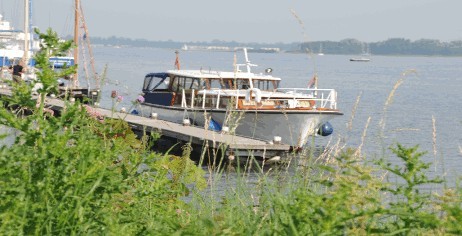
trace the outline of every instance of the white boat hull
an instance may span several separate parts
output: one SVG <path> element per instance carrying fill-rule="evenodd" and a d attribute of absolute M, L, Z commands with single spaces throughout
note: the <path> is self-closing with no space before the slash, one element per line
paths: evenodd
<path fill-rule="evenodd" d="M 290 145 L 294 147 L 302 147 L 307 143 L 309 136 L 317 134 L 318 127 L 338 115 L 342 115 L 342 113 L 335 111 L 302 110 L 290 111 L 244 110 L 227 111 L 223 109 L 214 109 L 210 110 L 198 109 L 188 109 L 154 105 L 141 105 L 140 115 L 149 117 L 155 112 L 158 119 L 165 120 L 178 123 L 182 123 L 184 119 L 189 119 L 191 124 L 208 128 L 208 123 L 210 118 L 221 125 L 229 127 L 229 131 L 238 135 L 268 141 L 273 141 L 275 136 L 280 137 L 282 143 Z"/>

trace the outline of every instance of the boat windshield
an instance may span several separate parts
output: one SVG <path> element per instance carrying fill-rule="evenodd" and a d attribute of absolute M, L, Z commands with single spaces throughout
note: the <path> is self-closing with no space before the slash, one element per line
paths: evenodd
<path fill-rule="evenodd" d="M 170 79 L 168 75 L 166 74 L 148 74 L 145 78 L 143 88 L 144 91 L 164 90 L 167 90 L 168 88 Z"/>

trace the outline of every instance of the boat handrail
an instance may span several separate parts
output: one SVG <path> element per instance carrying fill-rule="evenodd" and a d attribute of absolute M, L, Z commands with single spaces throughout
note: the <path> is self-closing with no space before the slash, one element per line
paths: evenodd
<path fill-rule="evenodd" d="M 295 105 L 299 101 L 314 101 L 318 105 L 317 108 L 324 108 L 337 109 L 337 93 L 335 89 L 311 89 L 289 88 L 284 88 L 276 90 L 285 94 L 294 95 L 282 98 L 277 96 L 272 97 L 273 93 L 261 95 L 261 101 L 285 101 L 292 100 Z M 200 105 L 202 109 L 205 109 L 206 101 L 207 97 L 216 99 L 216 109 L 219 109 L 220 103 L 222 96 L 231 97 L 235 97 L 237 102 L 240 99 L 245 99 L 246 94 L 247 90 L 233 90 L 225 91 L 221 89 L 203 89 L 197 91 L 198 97 L 202 97 Z M 183 88 L 182 93 L 181 107 L 188 108 L 188 105 L 186 99 L 185 91 Z M 195 92 L 194 88 L 191 93 L 190 109 L 191 108 L 195 107 L 196 92 Z M 308 91 L 311 93 L 297 93 L 297 91 Z M 236 101 L 236 103 L 236 109 L 238 106 Z M 289 92 L 282 92 L 287 90 Z M 311 95 L 313 96 L 306 96 Z"/>
<path fill-rule="evenodd" d="M 181 107 L 186 108 L 187 108 L 186 98 L 185 94 L 185 90 L 183 89 L 182 89 L 182 96 L 181 103 Z"/>
<path fill-rule="evenodd" d="M 320 101 L 321 108 L 325 108 L 329 105 L 330 110 L 331 109 L 337 109 L 337 93 L 335 89 L 321 89 L 301 88 L 279 88 L 275 91 L 285 92 L 283 93 L 289 94 L 293 94 L 294 96 L 294 100 L 296 95 L 309 95 L 313 96 L 313 98 L 308 100 Z M 324 92 L 328 92 L 328 94 L 326 98 L 324 98 Z M 304 100 L 306 99 L 302 99 L 298 98 L 297 100 Z"/>
<path fill-rule="evenodd" d="M 303 88 L 278 88 L 275 90 L 280 91 L 293 91 L 294 93 L 298 91 L 307 91 L 311 92 L 320 91 L 330 91 L 335 89 L 319 89 Z"/>

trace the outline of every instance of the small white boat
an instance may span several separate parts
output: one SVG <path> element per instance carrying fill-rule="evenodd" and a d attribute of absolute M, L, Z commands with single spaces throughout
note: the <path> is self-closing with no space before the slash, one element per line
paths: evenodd
<path fill-rule="evenodd" d="M 369 62 L 371 59 L 367 57 L 358 57 L 356 58 L 350 58 L 350 61 L 365 62 Z"/>
<path fill-rule="evenodd" d="M 361 62 L 367 62 L 371 61 L 370 57 L 371 57 L 370 49 L 368 45 L 366 43 L 366 46 L 363 45 L 362 54 L 358 57 L 350 58 L 350 61 Z"/>
<path fill-rule="evenodd" d="M 324 56 L 322 44 L 320 44 L 320 48 L 318 54 L 316 55 L 320 56 Z"/>
<path fill-rule="evenodd" d="M 301 88 L 279 88 L 280 78 L 272 76 L 270 70 L 257 74 L 250 71 L 251 64 L 247 57 L 247 52 L 244 48 L 246 64 L 236 65 L 235 72 L 195 70 L 169 70 L 165 72 L 147 74 L 144 79 L 143 90 L 144 101 L 141 102 L 141 109 L 134 112 L 141 115 L 179 123 L 185 122 L 217 131 L 228 132 L 270 142 L 274 141 L 288 144 L 295 148 L 301 148 L 306 144 L 309 136 L 319 133 L 325 136 L 329 135 L 333 130 L 328 121 L 337 116 L 343 115 L 337 108 L 337 92 L 333 89 Z M 240 71 L 239 66 L 247 66 L 247 72 Z M 317 81 L 316 76 L 311 81 Z"/>

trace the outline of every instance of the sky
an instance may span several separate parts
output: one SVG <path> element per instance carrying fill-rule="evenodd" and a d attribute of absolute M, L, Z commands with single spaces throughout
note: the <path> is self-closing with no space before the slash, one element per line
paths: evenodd
<path fill-rule="evenodd" d="M 462 13 L 462 0 L 389 0 L 385 1 L 371 0 L 296 0 L 227 0 L 162 0 L 81 0 L 90 36 L 107 37 L 111 36 L 160 41 L 170 40 L 184 42 L 210 41 L 215 40 L 244 42 L 275 43 L 285 43 L 328 40 L 335 41 L 351 38 L 366 42 L 376 42 L 394 38 L 404 38 L 412 40 L 424 39 L 434 39 L 445 41 L 462 40 Z M 74 0 L 32 0 L 33 24 L 43 31 L 50 27 L 63 37 L 72 34 Z M 0 13 L 15 25 L 17 29 L 22 29 L 24 0 L 0 0 Z"/>

